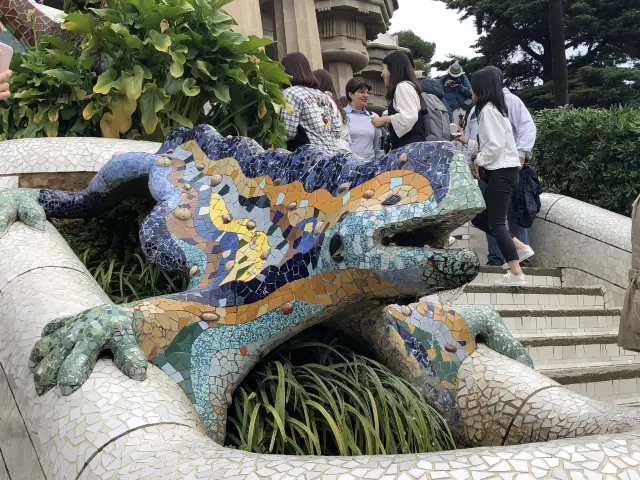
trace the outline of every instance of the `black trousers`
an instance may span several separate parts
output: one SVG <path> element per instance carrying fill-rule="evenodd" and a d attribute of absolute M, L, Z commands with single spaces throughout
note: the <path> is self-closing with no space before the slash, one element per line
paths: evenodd
<path fill-rule="evenodd" d="M 508 226 L 507 215 L 510 206 L 513 193 L 517 185 L 519 177 L 519 167 L 514 167 L 495 170 L 485 170 L 485 178 L 483 178 L 487 183 L 487 187 L 483 193 L 486 209 L 475 217 L 472 221 L 472 225 L 495 238 L 499 248 L 506 262 L 518 260 L 517 252 L 512 240 L 514 236 L 509 230 Z"/>

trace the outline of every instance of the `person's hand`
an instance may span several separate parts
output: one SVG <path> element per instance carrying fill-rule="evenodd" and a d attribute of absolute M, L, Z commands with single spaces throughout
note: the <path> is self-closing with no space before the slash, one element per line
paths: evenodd
<path fill-rule="evenodd" d="M 520 157 L 521 169 L 524 165 L 526 160 L 527 159 L 523 156 Z"/>
<path fill-rule="evenodd" d="M 469 141 L 469 140 L 466 136 L 462 135 L 461 135 L 454 137 L 454 141 L 455 140 L 465 145 L 467 145 Z"/>
<path fill-rule="evenodd" d="M 476 180 L 480 180 L 479 167 L 476 160 L 474 159 L 473 163 L 470 166 L 471 171 L 472 175 Z"/>
<path fill-rule="evenodd" d="M 0 100 L 6 99 L 10 97 L 9 85 L 6 81 L 12 76 L 12 71 L 8 70 L 7 71 L 0 73 Z"/>
<path fill-rule="evenodd" d="M 390 120 L 387 120 L 391 117 L 372 117 L 371 122 L 375 128 L 380 128 L 384 126 L 389 123 L 390 123 Z"/>

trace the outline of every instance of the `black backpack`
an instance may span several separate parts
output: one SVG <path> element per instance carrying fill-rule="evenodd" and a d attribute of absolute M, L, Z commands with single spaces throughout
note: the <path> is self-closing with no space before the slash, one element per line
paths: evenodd
<path fill-rule="evenodd" d="M 538 178 L 537 170 L 525 163 L 519 174 L 519 179 L 512 205 L 515 211 L 517 224 L 524 228 L 530 228 L 541 209 L 540 195 L 542 190 Z"/>

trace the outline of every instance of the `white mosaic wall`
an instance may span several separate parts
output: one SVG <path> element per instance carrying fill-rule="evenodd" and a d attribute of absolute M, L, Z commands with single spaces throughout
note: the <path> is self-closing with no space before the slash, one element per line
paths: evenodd
<path fill-rule="evenodd" d="M 70 172 L 96 172 L 117 152 L 156 152 L 161 144 L 150 142 L 108 139 L 104 138 L 83 138 L 57 137 L 55 138 L 42 138 L 11 140 L 2 142 L 2 157 L 0 161 L 0 188 L 17 186 L 17 178 L 21 173 Z"/>
<path fill-rule="evenodd" d="M 541 198 L 542 208 L 538 218 L 530 230 L 530 242 L 537 254 L 533 257 L 536 266 L 551 268 L 556 267 L 563 267 L 563 286 L 602 285 L 605 289 L 605 301 L 607 305 L 618 306 L 623 304 L 628 278 L 628 271 L 631 265 L 631 219 L 568 197 L 552 194 L 543 194 Z"/>

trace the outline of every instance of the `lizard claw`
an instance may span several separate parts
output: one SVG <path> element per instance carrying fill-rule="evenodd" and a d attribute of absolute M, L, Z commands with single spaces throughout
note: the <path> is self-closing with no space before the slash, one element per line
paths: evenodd
<path fill-rule="evenodd" d="M 77 315 L 55 320 L 44 328 L 42 337 L 33 348 L 29 360 L 29 366 L 34 375 L 35 386 L 38 394 L 42 394 L 57 385 L 61 388 L 63 395 L 68 395 L 80 388 L 90 375 L 101 351 L 110 349 L 114 355 L 114 362 L 123 373 L 136 380 L 146 379 L 147 358 L 139 348 L 132 313 L 126 308 L 113 305 L 103 305 L 88 310 Z"/>
<path fill-rule="evenodd" d="M 4 190 L 0 190 L 0 236 L 2 236 L 17 219 L 29 226 L 40 230 L 44 230 L 46 221 L 46 215 L 43 207 L 39 204 L 38 200 L 40 189 L 8 189 Z"/>

